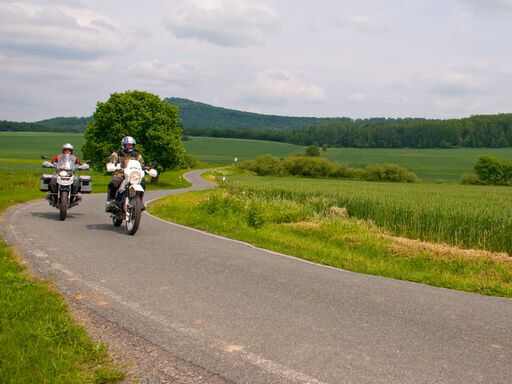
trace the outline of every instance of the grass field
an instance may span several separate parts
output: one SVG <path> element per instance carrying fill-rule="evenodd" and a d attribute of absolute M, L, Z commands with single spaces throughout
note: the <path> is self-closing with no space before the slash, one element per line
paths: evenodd
<path fill-rule="evenodd" d="M 421 179 L 428 181 L 445 180 L 447 181 L 458 182 L 463 174 L 469 173 L 473 168 L 479 156 L 490 155 L 505 159 L 512 161 L 512 148 L 470 148 L 448 149 L 366 149 L 344 148 L 332 148 L 327 151 L 325 155 L 330 160 L 342 163 L 347 163 L 352 166 L 357 167 L 363 167 L 369 164 L 382 163 L 396 163 L 415 173 Z"/>
<path fill-rule="evenodd" d="M 504 148 L 496 149 L 490 148 L 430 149 L 366 149 L 344 148 L 331 148 L 321 155 L 331 160 L 347 164 L 353 167 L 363 167 L 369 164 L 382 163 L 396 163 L 415 173 L 420 179 L 431 182 L 438 181 L 458 182 L 462 175 L 471 171 L 478 157 L 485 155 L 491 155 L 512 161 L 512 148 Z M 251 140 L 194 137 L 189 140 L 183 142 L 185 149 L 204 163 L 208 164 L 229 165 L 233 164 L 236 156 L 238 162 L 251 159 L 261 154 L 269 153 L 279 157 L 285 157 L 305 151 L 305 147 L 290 144 Z M 38 159 L 40 155 L 53 155 L 64 142 L 71 142 L 75 147 L 79 156 L 84 139 L 82 134 L 39 133 L 21 132 L 0 132 L 0 161 L 11 158 Z"/>
<path fill-rule="evenodd" d="M 313 215 L 321 214 L 333 206 L 347 209 L 348 216 L 373 222 L 379 227 L 399 236 L 439 243 L 445 243 L 464 248 L 471 248 L 512 254 L 512 188 L 496 186 L 466 186 L 454 184 L 426 184 L 392 183 L 269 177 L 241 176 L 231 176 L 230 180 L 235 194 L 253 195 L 269 201 L 283 199 L 301 203 L 309 207 Z"/>
<path fill-rule="evenodd" d="M 436 229 L 446 235 L 463 223 L 460 232 L 470 231 L 477 239 L 482 221 L 463 208 L 465 204 L 471 203 L 470 209 L 478 204 L 478 191 L 462 200 L 453 211 L 447 206 L 459 197 L 459 193 L 445 188 L 457 188 L 461 186 L 429 184 L 430 190 L 417 189 L 428 185 L 389 185 L 376 183 L 260 177 L 228 175 L 226 184 L 215 190 L 167 197 L 152 204 L 148 210 L 161 218 L 247 242 L 259 247 L 298 257 L 318 263 L 357 272 L 422 283 L 442 287 L 490 295 L 512 297 L 512 259 L 504 254 L 495 254 L 483 251 L 469 251 L 441 244 L 423 243 L 394 236 L 380 226 L 380 220 L 384 219 L 391 224 L 398 219 L 402 231 L 407 231 L 409 224 L 436 235 Z M 510 246 L 507 236 L 512 226 L 509 216 L 511 208 L 502 198 L 511 198 L 512 189 L 497 192 L 498 208 L 481 220 L 490 219 L 489 227 L 481 228 L 482 235 L 489 240 L 496 236 Z M 409 192 L 412 198 L 402 205 L 404 192 Z M 442 206 L 448 212 L 444 215 L 435 210 Z M 446 199 L 434 193 L 447 194 L 456 193 Z M 367 214 L 367 220 L 359 220 L 358 214 Z M 503 216 L 495 217 L 500 208 L 504 209 Z M 434 211 L 428 208 L 434 199 Z M 406 190 L 393 189 L 410 187 L 414 189 Z M 459 220 L 451 226 L 451 219 Z M 484 208 L 492 206 L 492 200 Z M 427 198 L 433 193 L 432 200 Z"/>

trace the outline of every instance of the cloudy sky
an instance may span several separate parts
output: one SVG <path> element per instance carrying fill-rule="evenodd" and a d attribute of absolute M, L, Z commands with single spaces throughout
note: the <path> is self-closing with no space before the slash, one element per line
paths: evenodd
<path fill-rule="evenodd" d="M 182 97 L 222 107 L 268 114 L 299 116 L 398 117 L 456 118 L 479 114 L 512 112 L 512 0 L 138 0 L 5 1 L 0 0 L 0 120 L 32 121 L 59 116 L 89 116 L 95 111 L 97 101 L 106 101 L 111 93 L 137 89 L 152 92 L 162 97 Z"/>

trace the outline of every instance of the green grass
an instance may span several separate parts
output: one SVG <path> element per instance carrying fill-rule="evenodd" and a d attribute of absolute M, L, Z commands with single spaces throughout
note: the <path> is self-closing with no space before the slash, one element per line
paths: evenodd
<path fill-rule="evenodd" d="M 441 242 L 465 248 L 473 248 L 512 254 L 512 203 L 512 188 L 495 186 L 467 186 L 452 184 L 431 184 L 385 183 L 354 181 L 242 176 L 234 176 L 229 179 L 241 184 L 240 191 L 269 199 L 285 199 L 306 204 L 317 212 L 323 212 L 331 206 L 345 207 L 351 217 L 368 220 L 396 235 L 433 242 Z"/>
<path fill-rule="evenodd" d="M 334 200 L 326 191 L 327 187 L 322 181 L 312 180 L 318 193 L 307 197 L 298 195 L 292 190 L 305 180 L 293 180 L 294 187 L 290 188 L 287 180 L 271 187 L 261 178 L 244 178 L 244 185 L 229 186 L 233 179 L 242 179 L 228 176 L 228 187 L 213 191 L 188 193 L 184 195 L 170 196 L 151 205 L 150 211 L 159 217 L 214 233 L 248 242 L 260 247 L 295 256 L 318 263 L 357 272 L 423 283 L 437 286 L 489 295 L 512 297 L 512 262 L 497 260 L 483 255 L 470 259 L 457 252 L 449 255 L 441 255 L 435 250 L 424 249 L 416 251 L 394 246 L 394 240 L 370 221 L 362 221 L 354 217 L 345 216 L 342 209 L 329 209 Z M 276 189 L 283 190 L 292 189 L 291 194 L 275 193 Z"/>
<path fill-rule="evenodd" d="M 124 374 L 116 369 L 109 358 L 105 345 L 92 342 L 82 328 L 74 324 L 62 299 L 47 282 L 32 279 L 23 273 L 23 269 L 15 260 L 11 250 L 4 242 L 0 243 L 0 383 L 98 383 L 115 382 L 124 378 Z"/>
<path fill-rule="evenodd" d="M 472 171 L 478 157 L 485 155 L 491 155 L 512 161 L 512 148 L 502 148 L 498 149 L 486 148 L 434 149 L 367 149 L 345 148 L 329 148 L 326 152 L 322 152 L 322 156 L 330 160 L 347 164 L 352 167 L 364 167 L 370 164 L 383 163 L 396 163 L 415 173 L 421 179 L 429 181 L 437 181 L 458 182 L 463 175 Z M 261 154 L 270 154 L 280 157 L 285 157 L 299 153 L 304 153 L 306 147 L 289 144 L 251 140 L 217 138 L 193 137 L 183 143 L 187 151 L 199 158 L 203 162 L 225 165 L 232 164 L 235 157 L 240 161 L 252 159 Z"/>
<path fill-rule="evenodd" d="M 463 175 L 472 171 L 478 157 L 485 155 L 491 155 L 512 161 L 512 148 L 498 148 L 422 149 L 367 149 L 345 148 L 330 148 L 321 155 L 335 162 L 346 163 L 352 167 L 364 167 L 370 164 L 383 163 L 396 163 L 415 173 L 419 178 L 430 182 L 435 181 L 458 182 Z M 192 139 L 183 142 L 185 149 L 204 163 L 211 164 L 228 165 L 233 164 L 235 156 L 239 162 L 255 158 L 259 155 L 268 153 L 280 157 L 285 157 L 305 151 L 305 147 L 291 144 L 263 141 L 220 138 L 190 137 Z M 75 133 L 64 134 L 60 133 L 12 132 L 0 132 L 0 158 L 5 159 L 13 158 L 38 159 L 40 155 L 50 156 L 57 152 L 63 143 L 70 142 L 75 146 L 77 155 L 81 157 L 81 148 L 84 142 L 83 134 Z"/>
<path fill-rule="evenodd" d="M 63 133 L 41 132 L 0 132 L 0 157 L 4 159 L 39 159 L 41 155 L 50 157 L 60 152 L 60 149 L 63 144 L 69 142 L 74 146 L 76 156 L 82 157 L 81 148 L 84 142 L 84 135 L 80 133 Z"/>
<path fill-rule="evenodd" d="M 93 343 L 82 328 L 73 323 L 63 299 L 48 282 L 29 277 L 17 261 L 12 249 L 0 239 L 0 383 L 111 383 L 123 379 L 124 374 L 116 368 L 110 360 L 105 345 Z M 41 167 L 42 160 L 37 158 L 33 150 L 11 148 L 9 153 L 3 152 L 0 161 L 0 212 L 14 204 L 37 198 L 43 198 L 46 194 L 39 191 L 39 178 L 41 174 L 49 171 Z M 181 188 L 190 185 L 182 178 L 183 170 L 161 173 L 158 185 L 148 185 L 148 189 L 162 189 Z M 81 173 L 92 174 L 94 192 L 105 193 L 110 176 L 90 171 Z M 31 153 L 35 156 L 19 159 L 13 157 L 15 153 Z M 56 139 L 62 141 L 61 135 L 49 135 Z M 54 152 L 46 152 L 48 156 Z"/>
<path fill-rule="evenodd" d="M 188 140 L 183 142 L 186 151 L 197 157 L 201 162 L 212 164 L 226 165 L 233 164 L 236 156 L 238 162 L 253 159 L 261 154 L 269 153 L 279 157 L 284 157 L 304 152 L 304 147 L 291 144 L 254 140 L 233 139 L 198 137 L 192 137 Z"/>
<path fill-rule="evenodd" d="M 331 148 L 325 154 L 326 158 L 336 162 L 345 163 L 355 167 L 363 167 L 369 164 L 382 163 L 396 163 L 415 173 L 419 178 L 431 181 L 442 180 L 454 182 L 458 182 L 463 175 L 472 171 L 478 157 L 485 155 L 490 155 L 505 159 L 512 160 L 512 148 L 470 148 L 448 149 L 366 149 L 344 148 Z"/>

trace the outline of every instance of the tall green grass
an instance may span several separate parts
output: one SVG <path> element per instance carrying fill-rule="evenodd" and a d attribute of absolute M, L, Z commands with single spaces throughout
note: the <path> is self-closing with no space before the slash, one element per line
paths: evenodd
<path fill-rule="evenodd" d="M 370 221 L 396 235 L 433 242 L 441 242 L 464 248 L 473 248 L 512 254 L 512 188 L 502 187 L 427 184 L 404 184 L 287 178 L 230 176 L 232 193 L 236 195 L 254 195 L 269 201 L 283 199 L 301 203 L 318 213 L 326 211 L 331 206 L 343 207 L 347 209 L 349 216 Z"/>
<path fill-rule="evenodd" d="M 150 211 L 160 217 L 210 232 L 245 241 L 257 246 L 323 264 L 352 271 L 423 283 L 443 287 L 485 294 L 512 297 L 512 263 L 487 257 L 483 255 L 469 259 L 456 253 L 441 255 L 434 250 L 397 247 L 393 238 L 383 235 L 382 230 L 370 222 L 348 217 L 345 208 L 332 206 L 333 201 L 328 195 L 307 195 L 308 200 L 303 200 L 304 196 L 270 193 L 239 185 L 231 186 L 228 179 L 228 185 L 213 191 L 188 193 L 184 195 L 170 196 L 156 202 L 149 207 Z"/>

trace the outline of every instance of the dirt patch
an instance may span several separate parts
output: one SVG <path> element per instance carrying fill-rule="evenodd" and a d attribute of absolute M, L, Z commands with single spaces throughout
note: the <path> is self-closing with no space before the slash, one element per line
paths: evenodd
<path fill-rule="evenodd" d="M 420 255 L 426 252 L 433 257 L 440 258 L 454 257 L 458 258 L 469 259 L 485 258 L 500 262 L 512 263 L 512 257 L 506 253 L 493 252 L 481 250 L 463 249 L 445 244 L 437 243 L 432 243 L 400 237 L 395 237 L 388 235 L 384 235 L 382 236 L 392 241 L 388 248 L 395 253 L 407 253 L 415 255 Z"/>

